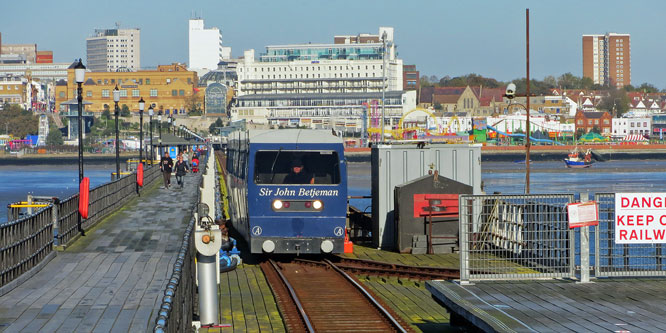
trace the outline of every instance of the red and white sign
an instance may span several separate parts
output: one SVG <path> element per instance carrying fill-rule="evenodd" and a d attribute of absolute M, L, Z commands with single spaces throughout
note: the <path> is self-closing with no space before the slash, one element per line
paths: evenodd
<path fill-rule="evenodd" d="M 569 228 L 573 228 L 589 226 L 594 226 L 598 225 L 598 214 L 597 205 L 595 201 L 587 201 L 589 202 L 577 203 L 572 203 L 567 205 L 568 216 L 569 222 Z"/>
<path fill-rule="evenodd" d="M 615 193 L 615 243 L 620 244 L 645 244 L 666 243 L 666 193 Z"/>

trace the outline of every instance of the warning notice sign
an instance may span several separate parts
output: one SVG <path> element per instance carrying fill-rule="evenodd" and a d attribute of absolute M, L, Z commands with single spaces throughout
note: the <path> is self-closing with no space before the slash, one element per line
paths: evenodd
<path fill-rule="evenodd" d="M 615 243 L 622 244 L 643 244 L 666 243 L 666 193 L 615 193 Z"/>

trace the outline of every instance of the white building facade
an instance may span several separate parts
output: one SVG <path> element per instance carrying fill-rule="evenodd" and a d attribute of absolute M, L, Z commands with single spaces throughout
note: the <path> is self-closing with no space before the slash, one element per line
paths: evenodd
<path fill-rule="evenodd" d="M 648 135 L 651 133 L 652 121 L 652 117 L 640 117 L 626 118 L 612 118 L 612 135 L 617 138 L 622 138 L 628 135 Z"/>
<path fill-rule="evenodd" d="M 86 39 L 87 49 L 87 67 L 89 71 L 104 72 L 114 72 L 119 70 L 136 71 L 140 68 L 140 29 L 96 29 L 94 35 Z"/>
<path fill-rule="evenodd" d="M 266 53 L 256 57 L 254 50 L 245 51 L 244 56 L 238 63 L 237 72 L 238 78 L 236 103 L 231 110 L 232 120 L 247 119 L 281 125 L 287 124 L 317 128 L 318 126 L 343 127 L 348 131 L 362 129 L 364 118 L 367 126 L 372 127 L 381 109 L 382 94 L 385 90 L 384 116 L 387 129 L 395 126 L 404 113 L 416 107 L 416 94 L 403 92 L 402 60 L 397 58 L 393 38 L 393 28 L 380 26 L 378 35 L 336 36 L 334 44 L 302 44 L 267 46 Z"/>
<path fill-rule="evenodd" d="M 188 69 L 198 72 L 200 76 L 209 71 L 217 69 L 218 63 L 222 60 L 231 58 L 231 47 L 222 47 L 222 36 L 220 31 L 217 27 L 209 28 L 204 28 L 204 19 L 189 19 L 189 25 L 188 42 L 189 56 Z"/>

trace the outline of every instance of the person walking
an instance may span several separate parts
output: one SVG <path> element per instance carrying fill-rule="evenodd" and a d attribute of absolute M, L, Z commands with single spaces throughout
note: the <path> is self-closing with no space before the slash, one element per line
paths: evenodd
<path fill-rule="evenodd" d="M 168 151 L 165 151 L 164 155 L 161 160 L 160 163 L 160 168 L 163 174 L 165 189 L 168 189 L 170 186 L 170 182 L 171 174 L 173 166 L 173 161 L 171 157 L 169 155 Z"/>
<path fill-rule="evenodd" d="M 174 167 L 176 176 L 177 184 L 180 185 L 181 190 L 184 186 L 184 182 L 183 178 L 185 175 L 189 170 L 188 164 L 183 159 L 183 154 L 179 154 L 177 158 L 177 162 L 176 162 Z"/>

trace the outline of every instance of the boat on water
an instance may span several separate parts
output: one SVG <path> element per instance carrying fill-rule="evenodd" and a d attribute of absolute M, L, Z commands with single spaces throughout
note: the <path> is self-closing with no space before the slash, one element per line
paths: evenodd
<path fill-rule="evenodd" d="M 592 160 L 592 153 L 590 148 L 583 154 L 583 157 L 580 156 L 581 154 L 577 147 L 576 147 L 567 157 L 563 159 L 567 168 L 588 168 L 594 163 Z"/>

